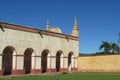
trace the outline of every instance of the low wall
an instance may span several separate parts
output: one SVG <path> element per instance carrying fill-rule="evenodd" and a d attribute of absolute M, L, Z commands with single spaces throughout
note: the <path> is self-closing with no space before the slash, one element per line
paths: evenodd
<path fill-rule="evenodd" d="M 120 72 L 120 55 L 100 55 L 98 56 L 79 56 L 78 59 L 78 70 L 84 72 Z"/>

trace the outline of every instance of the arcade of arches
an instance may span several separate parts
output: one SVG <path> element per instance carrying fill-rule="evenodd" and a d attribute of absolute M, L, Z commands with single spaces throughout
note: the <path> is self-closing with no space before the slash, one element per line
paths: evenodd
<path fill-rule="evenodd" d="M 21 71 L 19 73 L 16 69 L 15 71 L 15 67 L 20 63 L 16 63 L 16 64 L 15 66 L 13 62 L 15 62 L 17 58 L 19 55 L 17 55 L 17 51 L 12 46 L 8 46 L 4 48 L 2 55 L 2 71 L 1 75 L 5 75 L 18 74 L 36 74 L 40 73 L 53 72 L 57 72 L 72 71 L 76 71 L 77 69 L 77 67 L 76 69 L 74 65 L 75 63 L 75 57 L 73 56 L 74 54 L 73 52 L 69 52 L 68 55 L 68 56 L 69 57 L 65 57 L 64 58 L 63 53 L 62 51 L 58 51 L 55 56 L 51 57 L 53 56 L 50 56 L 50 52 L 51 51 L 44 49 L 41 55 L 42 56 L 35 56 L 35 52 L 32 48 L 28 48 L 24 51 L 24 55 L 21 55 L 21 56 L 22 58 L 23 56 L 23 70 L 19 70 Z M 35 66 L 37 63 L 35 65 L 36 59 L 36 57 L 42 58 L 41 59 L 41 68 L 37 70 L 36 71 Z M 67 58 L 68 62 L 67 65 L 68 63 L 68 67 L 66 68 L 64 68 L 64 59 L 65 59 Z M 55 68 L 53 69 L 51 69 L 50 64 L 55 64 Z M 52 57 L 53 58 L 55 58 L 55 62 L 51 62 Z"/>

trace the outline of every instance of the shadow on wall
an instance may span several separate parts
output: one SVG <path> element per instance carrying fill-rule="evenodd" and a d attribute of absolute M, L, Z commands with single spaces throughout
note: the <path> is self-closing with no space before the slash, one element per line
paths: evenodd
<path fill-rule="evenodd" d="M 0 29 L 4 32 L 5 32 L 4 28 L 0 25 Z"/>

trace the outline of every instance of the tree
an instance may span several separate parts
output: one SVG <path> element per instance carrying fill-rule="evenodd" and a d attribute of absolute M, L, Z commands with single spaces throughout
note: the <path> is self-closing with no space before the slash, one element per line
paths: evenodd
<path fill-rule="evenodd" d="M 120 31 L 118 34 L 119 39 L 118 37 L 118 45 L 120 42 Z"/>
<path fill-rule="evenodd" d="M 115 53 L 119 53 L 120 52 L 120 48 L 119 48 L 118 44 L 114 43 L 111 43 L 111 48 L 113 55 Z"/>
<path fill-rule="evenodd" d="M 102 43 L 99 48 L 99 50 L 104 49 L 104 53 L 107 54 L 105 53 L 110 53 L 111 48 L 111 44 L 107 41 L 102 41 Z"/>
<path fill-rule="evenodd" d="M 113 43 L 115 42 L 111 43 L 107 42 L 109 41 L 102 41 L 102 43 L 99 47 L 99 50 L 103 49 L 105 51 L 101 52 L 97 52 L 100 54 L 102 54 L 106 53 L 104 54 L 109 53 L 114 53 L 112 54 L 116 53 L 120 53 L 120 31 L 118 34 L 119 38 L 118 39 L 118 43 Z"/>

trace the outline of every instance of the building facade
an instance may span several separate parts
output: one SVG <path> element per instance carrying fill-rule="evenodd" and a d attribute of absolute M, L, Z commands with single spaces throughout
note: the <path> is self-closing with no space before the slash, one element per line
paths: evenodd
<path fill-rule="evenodd" d="M 1 22 L 0 23 L 0 75 L 15 75 L 32 74 L 49 73 L 58 72 L 77 71 L 78 69 L 78 60 L 77 62 L 79 51 L 79 39 L 78 37 L 79 31 L 76 19 L 75 21 L 72 32 L 70 35 L 63 34 L 61 30 L 58 28 L 52 28 L 47 22 L 46 29 L 47 30 L 41 30 L 23 26 L 12 24 Z"/>

